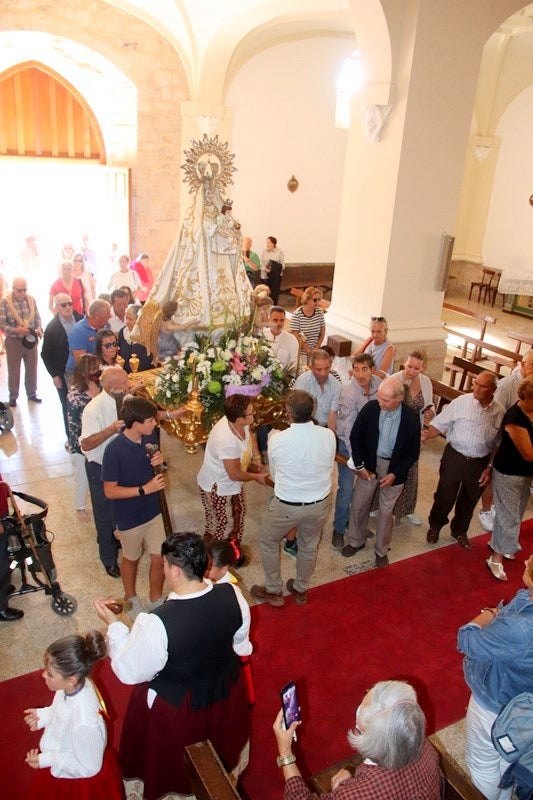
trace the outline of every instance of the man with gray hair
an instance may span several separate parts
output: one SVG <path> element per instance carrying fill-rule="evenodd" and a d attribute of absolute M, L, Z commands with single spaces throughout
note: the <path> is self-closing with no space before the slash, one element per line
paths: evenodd
<path fill-rule="evenodd" d="M 67 369 L 73 370 L 76 362 L 85 353 L 95 354 L 96 334 L 101 328 L 109 327 L 109 321 L 111 314 L 111 304 L 104 300 L 99 299 L 93 301 L 90 305 L 86 316 L 75 324 L 69 336 L 69 347 L 70 351 L 69 358 L 67 362 Z"/>
<path fill-rule="evenodd" d="M 315 419 L 321 426 L 328 427 L 335 432 L 338 406 L 341 390 L 341 383 L 330 374 L 332 361 L 329 353 L 321 349 L 316 349 L 309 356 L 309 369 L 300 374 L 293 385 L 295 389 L 305 391 L 315 398 L 316 404 Z"/>
<path fill-rule="evenodd" d="M 66 371 L 66 366 L 69 354 L 69 348 L 68 337 L 75 324 L 82 319 L 82 315 L 73 309 L 73 301 L 67 293 L 59 293 L 54 296 L 53 301 L 54 318 L 49 322 L 44 331 L 41 357 L 57 391 L 62 408 L 65 430 L 68 437 L 67 410 L 67 401 L 68 381 Z"/>
<path fill-rule="evenodd" d="M 341 800 L 352 798 L 359 800 L 383 800 L 387 798 L 423 798 L 427 800 L 441 800 L 441 776 L 437 751 L 425 738 L 425 717 L 413 688 L 404 681 L 380 681 L 368 691 L 357 709 L 354 730 L 348 733 L 349 744 L 363 757 L 363 763 L 358 766 L 353 776 L 348 770 L 342 769 L 331 778 L 332 797 Z M 306 800 L 314 797 L 303 780 L 292 751 L 293 736 L 300 722 L 293 722 L 286 731 L 281 710 L 273 725 L 279 752 L 277 763 L 283 770 L 285 781 L 292 779 L 290 791 L 284 795 Z"/>
<path fill-rule="evenodd" d="M 356 418 L 350 437 L 353 467 L 356 473 L 351 505 L 349 526 L 345 537 L 346 543 L 341 551 L 343 556 L 351 557 L 364 548 L 366 543 L 369 516 L 375 492 L 380 491 L 375 543 L 375 567 L 383 567 L 389 564 L 388 553 L 392 537 L 393 515 L 394 506 L 402 491 L 409 469 L 419 458 L 421 425 L 419 414 L 404 404 L 404 386 L 398 379 L 390 377 L 382 382 L 377 391 L 377 400 L 372 400 L 363 407 Z"/>
<path fill-rule="evenodd" d="M 423 442 L 441 434 L 446 434 L 447 443 L 441 460 L 438 483 L 429 517 L 429 528 L 427 532 L 427 543 L 432 544 L 438 542 L 440 531 L 448 522 L 448 516 L 455 505 L 455 512 L 450 524 L 451 534 L 464 549 L 471 548 L 467 533 L 475 507 L 483 490 L 491 480 L 492 460 L 505 410 L 494 398 L 497 382 L 496 375 L 484 370 L 473 380 L 473 392 L 454 399 L 436 416 L 425 430 L 422 437 Z"/>
<path fill-rule="evenodd" d="M 42 337 L 41 319 L 34 298 L 27 293 L 27 284 L 25 278 L 17 277 L 13 280 L 12 291 L 5 294 L 0 300 L 0 328 L 5 334 L 4 346 L 6 351 L 7 363 L 9 398 L 10 407 L 16 407 L 19 390 L 21 361 L 25 364 L 25 387 L 28 401 L 35 403 L 42 403 L 41 399 L 37 395 L 37 368 L 38 364 L 37 345 L 38 338 Z"/>

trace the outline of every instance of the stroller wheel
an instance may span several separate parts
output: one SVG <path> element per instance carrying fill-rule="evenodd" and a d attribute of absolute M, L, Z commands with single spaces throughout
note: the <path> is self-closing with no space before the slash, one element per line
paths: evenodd
<path fill-rule="evenodd" d="M 61 616 L 68 616 L 74 613 L 77 608 L 77 602 L 74 597 L 66 593 L 62 593 L 52 598 L 51 603 L 52 610 L 57 614 Z"/>

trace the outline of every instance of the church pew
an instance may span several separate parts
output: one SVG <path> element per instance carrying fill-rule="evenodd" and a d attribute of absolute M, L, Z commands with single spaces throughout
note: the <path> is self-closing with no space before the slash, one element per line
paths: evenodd
<path fill-rule="evenodd" d="M 455 313 L 473 320 L 478 320 L 482 323 L 480 332 L 478 338 L 483 340 L 486 330 L 488 324 L 495 324 L 497 320 L 494 316 L 471 311 L 455 305 L 444 302 L 442 307 Z"/>
<path fill-rule="evenodd" d="M 460 375 L 458 389 L 461 391 L 470 391 L 471 387 L 471 382 L 474 377 L 482 372 L 490 372 L 498 378 L 501 377 L 497 372 L 488 369 L 481 364 L 477 364 L 457 356 L 455 356 L 451 365 L 446 365 L 446 369 L 451 372 L 451 377 L 450 386 L 455 387 L 455 375 Z"/>
<path fill-rule="evenodd" d="M 451 758 L 443 749 L 439 742 L 429 739 L 430 743 L 438 751 L 441 770 L 443 774 L 445 783 L 443 800 L 484 800 L 484 796 L 469 780 L 463 772 L 459 769 Z M 359 754 L 355 753 L 351 757 L 339 762 L 312 776 L 309 780 L 310 788 L 320 795 L 331 791 L 331 778 L 341 769 L 347 769 L 352 775 L 363 760 Z"/>
<path fill-rule="evenodd" d="M 221 762 L 210 741 L 206 740 L 185 747 L 184 762 L 196 800 L 241 800 L 241 797 Z M 444 779 L 444 800 L 483 800 L 483 796 L 444 750 L 438 740 L 429 741 L 435 747 L 439 754 L 440 764 Z M 345 759 L 310 777 L 308 783 L 313 792 L 321 794 L 331 791 L 331 778 L 342 768 L 347 769 L 352 775 L 363 759 L 355 752 L 351 757 Z"/>
<path fill-rule="evenodd" d="M 281 291 L 286 292 L 293 288 L 304 289 L 309 286 L 313 286 L 323 289 L 331 289 L 333 284 L 333 279 L 335 264 L 332 262 L 320 262 L 318 263 L 287 263 L 281 278 Z"/>
<path fill-rule="evenodd" d="M 498 375 L 502 366 L 512 370 L 522 359 L 522 355 L 518 353 L 467 335 L 459 331 L 455 330 L 444 324 L 443 327 L 446 332 L 452 335 L 463 339 L 463 343 L 460 356 L 475 363 L 481 361 L 489 361 L 495 364 L 495 371 Z M 468 345 L 472 345 L 474 349 L 472 355 L 469 356 Z"/>

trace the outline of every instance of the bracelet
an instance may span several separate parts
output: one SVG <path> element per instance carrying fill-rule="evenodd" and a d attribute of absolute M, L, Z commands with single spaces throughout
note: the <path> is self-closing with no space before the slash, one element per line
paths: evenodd
<path fill-rule="evenodd" d="M 354 467 L 355 471 L 360 471 L 365 469 L 365 467 L 364 463 L 362 464 Z"/>
<path fill-rule="evenodd" d="M 481 609 L 481 613 L 485 611 L 489 611 L 493 616 L 494 617 L 496 616 L 496 612 L 492 608 L 488 607 L 485 607 Z"/>
<path fill-rule="evenodd" d="M 293 754 L 286 756 L 278 756 L 276 759 L 277 766 L 280 767 L 288 766 L 296 762 L 296 756 Z"/>

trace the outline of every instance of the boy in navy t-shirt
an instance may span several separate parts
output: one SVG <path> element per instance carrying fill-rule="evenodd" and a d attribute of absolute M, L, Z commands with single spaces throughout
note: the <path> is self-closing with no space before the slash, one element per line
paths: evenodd
<path fill-rule="evenodd" d="M 105 496 L 112 501 L 113 514 L 122 548 L 121 575 L 125 592 L 125 599 L 130 601 L 133 617 L 144 609 L 136 593 L 136 580 L 138 565 L 144 547 L 150 555 L 149 582 L 149 602 L 145 606 L 150 611 L 161 603 L 164 578 L 161 551 L 161 545 L 165 538 L 158 492 L 164 488 L 164 476 L 160 474 L 154 475 L 154 468 L 164 462 L 159 449 L 151 458 L 144 447 L 148 443 L 156 443 L 154 429 L 157 423 L 157 406 L 151 401 L 141 397 L 127 397 L 122 405 L 121 416 L 126 428 L 106 447 L 102 467 L 102 477 Z"/>

